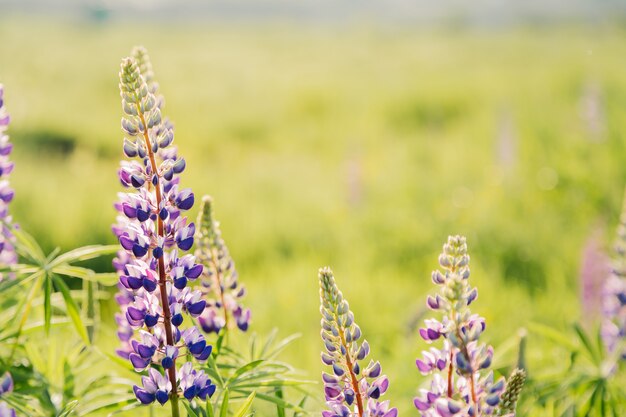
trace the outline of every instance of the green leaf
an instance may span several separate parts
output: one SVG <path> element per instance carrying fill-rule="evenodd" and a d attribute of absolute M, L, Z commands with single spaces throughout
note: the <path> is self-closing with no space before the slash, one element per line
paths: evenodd
<path fill-rule="evenodd" d="M 182 402 L 187 411 L 188 415 L 188 417 L 198 417 L 198 416 L 193 410 L 189 404 L 188 402 L 183 400 Z"/>
<path fill-rule="evenodd" d="M 266 361 L 262 359 L 258 360 L 257 360 L 250 362 L 236 370 L 232 376 L 227 380 L 226 385 L 228 386 L 231 382 L 236 381 L 238 377 L 247 372 L 254 369 Z"/>
<path fill-rule="evenodd" d="M 293 409 L 299 412 L 305 412 L 305 410 L 296 405 L 292 404 L 273 395 L 268 395 L 257 392 L 255 397 L 261 400 L 275 404 L 279 404 L 283 407 L 289 409 Z M 245 390 L 235 389 L 234 391 L 242 393 L 247 395 L 251 394 L 251 391 Z"/>
<path fill-rule="evenodd" d="M 276 405 L 277 409 L 277 416 L 280 417 L 285 417 L 285 411 L 284 407 L 279 404 Z M 284 400 L 283 393 L 283 392 L 281 388 L 278 388 L 275 393 L 276 397 L 282 400 L 283 398 Z"/>
<path fill-rule="evenodd" d="M 51 301 L 52 287 L 52 279 L 47 274 L 44 279 L 44 323 L 45 333 L 47 337 L 50 332 L 50 326 L 52 315 Z"/>
<path fill-rule="evenodd" d="M 22 229 L 9 226 L 13 235 L 16 239 L 16 250 L 23 256 L 39 264 L 44 264 L 46 257 L 42 249 L 34 238 Z"/>
<path fill-rule="evenodd" d="M 210 400 L 211 399 L 207 398 L 206 403 L 205 410 L 208 417 L 214 417 L 213 405 Z"/>
<path fill-rule="evenodd" d="M 305 395 L 299 403 L 298 406 L 302 410 L 304 406 L 308 397 L 308 395 Z M 294 410 L 293 417 L 299 417 L 302 413 L 303 412 L 295 411 Z"/>
<path fill-rule="evenodd" d="M 579 350 L 579 346 L 578 346 L 569 339 L 567 335 L 549 326 L 534 322 L 528 325 L 529 330 L 553 341 L 557 343 L 568 350 L 575 352 Z"/>
<path fill-rule="evenodd" d="M 66 404 L 58 415 L 58 417 L 67 417 L 71 415 L 76 407 L 77 407 L 79 403 L 77 400 L 73 400 Z"/>
<path fill-rule="evenodd" d="M 300 338 L 301 334 L 297 333 L 289 336 L 284 339 L 283 339 L 276 345 L 272 351 L 268 353 L 265 359 L 270 359 L 274 358 L 280 354 L 284 349 L 294 341 Z"/>
<path fill-rule="evenodd" d="M 234 415 L 234 417 L 242 417 L 246 416 L 252 405 L 252 403 L 256 395 L 256 391 L 253 391 Z"/>
<path fill-rule="evenodd" d="M 591 341 L 585 331 L 581 327 L 577 322 L 573 326 L 574 330 L 585 347 L 591 358 L 595 363 L 599 363 L 601 360 L 601 355 L 593 346 Z"/>
<path fill-rule="evenodd" d="M 75 249 L 67 252 L 54 259 L 50 264 L 51 268 L 67 263 L 83 261 L 95 258 L 104 255 L 108 255 L 116 253 L 119 248 L 119 245 L 92 245 Z"/>
<path fill-rule="evenodd" d="M 220 410 L 220 412 L 219 416 L 222 417 L 227 417 L 228 412 L 229 398 L 229 390 L 227 389 L 223 391 L 225 392 L 224 393 Z"/>
<path fill-rule="evenodd" d="M 53 275 L 52 277 L 54 281 L 55 286 L 61 293 L 65 302 L 66 308 L 67 313 L 73 323 L 76 330 L 86 345 L 90 345 L 88 334 L 84 325 L 81 319 L 79 310 L 75 302 L 71 296 L 69 289 L 65 283 L 60 277 Z"/>

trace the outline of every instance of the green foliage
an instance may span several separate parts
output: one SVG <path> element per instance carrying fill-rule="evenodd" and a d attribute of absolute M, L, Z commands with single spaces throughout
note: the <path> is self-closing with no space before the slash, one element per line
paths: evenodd
<path fill-rule="evenodd" d="M 556 355 L 562 359 L 540 369 L 531 369 L 530 390 L 524 394 L 528 402 L 535 402 L 556 417 L 615 417 L 624 415 L 626 411 L 626 390 L 625 386 L 626 376 L 623 360 L 619 354 L 607 354 L 599 331 L 591 333 L 585 330 L 577 323 L 563 331 L 535 323 L 529 326 L 530 331 L 545 339 L 548 344 L 558 348 Z"/>
<path fill-rule="evenodd" d="M 198 416 L 205 417 L 217 416 L 222 417 L 230 416 L 232 404 L 245 400 L 234 415 L 238 417 L 248 415 L 249 410 L 253 410 L 254 400 L 272 406 L 275 410 L 277 416 L 286 416 L 286 409 L 294 416 L 305 412 L 303 407 L 305 399 L 310 394 L 303 387 L 313 382 L 298 377 L 295 369 L 287 363 L 278 360 L 278 356 L 299 336 L 295 335 L 276 341 L 277 330 L 273 330 L 259 347 L 256 334 L 252 333 L 249 338 L 247 352 L 242 353 L 223 343 L 224 332 L 221 333 L 213 354 L 210 358 L 205 371 L 217 386 L 217 390 L 210 402 L 203 408 L 199 406 L 194 410 Z M 290 390 L 304 398 L 298 403 L 293 402 L 285 398 L 284 394 L 285 390 Z"/>
<path fill-rule="evenodd" d="M 97 245 L 80 248 L 60 254 L 58 248 L 46 255 L 35 239 L 23 230 L 14 227 L 13 232 L 16 239 L 16 250 L 20 257 L 20 264 L 4 267 L 2 271 L 14 274 L 15 278 L 5 280 L 0 283 L 0 291 L 5 296 L 3 300 L 6 304 L 2 314 L 14 318 L 5 322 L 12 324 L 1 329 L 0 334 L 0 341 L 13 343 L 13 352 L 20 341 L 20 337 L 28 319 L 35 300 L 43 293 L 43 325 L 46 334 L 50 334 L 50 329 L 53 322 L 53 311 L 55 307 L 63 308 L 65 315 L 70 318 L 76 331 L 87 345 L 90 341 L 83 318 L 67 284 L 62 277 L 78 278 L 82 280 L 109 284 L 113 283 L 113 274 L 103 273 L 96 273 L 89 269 L 74 265 L 75 263 L 114 253 L 117 247 Z M 54 288 L 62 295 L 63 305 L 59 306 L 53 305 L 52 300 Z M 26 297 L 21 296 L 25 291 Z"/>

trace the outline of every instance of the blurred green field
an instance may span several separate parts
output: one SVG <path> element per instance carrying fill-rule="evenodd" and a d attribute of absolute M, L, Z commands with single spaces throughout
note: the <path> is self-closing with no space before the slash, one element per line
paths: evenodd
<path fill-rule="evenodd" d="M 298 331 L 304 335 L 284 357 L 316 379 L 321 369 L 317 277 L 319 266 L 331 265 L 365 335 L 392 382 L 388 398 L 409 416 L 420 376 L 413 362 L 423 347 L 414 328 L 423 315 L 425 295 L 433 290 L 429 274 L 437 265 L 437 256 L 448 234 L 466 234 L 472 259 L 472 280 L 481 293 L 474 309 L 488 320 L 487 338 L 498 347 L 531 320 L 561 326 L 579 318 L 578 274 L 584 242 L 597 227 L 604 228 L 606 243 L 612 240 L 626 176 L 626 93 L 624 29 L 604 27 L 448 31 L 409 29 L 299 27 L 294 25 L 218 26 L 125 23 L 94 25 L 83 23 L 15 18 L 0 20 L 0 81 L 5 85 L 17 166 L 11 180 L 17 192 L 12 208 L 15 219 L 49 248 L 115 242 L 109 230 L 115 215 L 111 205 L 120 189 L 116 174 L 122 144 L 117 76 L 120 61 L 136 43 L 148 47 L 166 104 L 165 113 L 175 122 L 178 150 L 189 162 L 181 182 L 200 194 L 214 195 L 223 233 L 249 292 L 246 301 L 253 311 L 253 328 L 263 334 L 277 326 L 282 336 Z M 550 350 L 529 339 L 531 365 L 550 358 Z M 598 131 L 581 114 L 590 100 L 600 106 Z M 114 350 L 112 317 L 100 338 L 103 348 Z M 516 352 L 510 351 L 496 359 L 512 361 Z M 104 261 L 96 268 L 110 269 Z"/>

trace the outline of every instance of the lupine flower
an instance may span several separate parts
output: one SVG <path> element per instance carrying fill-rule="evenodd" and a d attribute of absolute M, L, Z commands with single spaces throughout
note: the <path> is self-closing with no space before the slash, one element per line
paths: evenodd
<path fill-rule="evenodd" d="M 582 310 L 582 316 L 584 320 L 590 322 L 597 319 L 601 311 L 602 301 L 602 288 L 606 280 L 610 273 L 610 261 L 602 245 L 602 230 L 598 228 L 591 235 L 588 239 L 583 250 L 580 272 L 580 295 Z"/>
<path fill-rule="evenodd" d="M 208 300 L 207 307 L 197 320 L 205 333 L 219 333 L 222 328 L 228 328 L 231 319 L 241 331 L 246 331 L 250 325 L 251 311 L 243 306 L 240 301 L 246 294 L 245 287 L 238 282 L 238 274 L 232 259 L 222 237 L 218 221 L 213 219 L 212 199 L 208 196 L 203 196 L 196 235 L 197 249 L 195 254 L 197 259 L 205 266 L 202 275 L 202 286 Z"/>
<path fill-rule="evenodd" d="M 200 292 L 187 287 L 188 282 L 196 280 L 202 272 L 202 265 L 195 263 L 195 256 L 179 254 L 192 248 L 195 226 L 182 214 L 193 206 L 194 196 L 190 189 L 179 189 L 179 175 L 185 168 L 184 159 L 178 158 L 173 147 L 173 127 L 161 115 L 163 100 L 158 94 L 147 55 L 143 48 L 134 49 L 133 57 L 122 60 L 120 75 L 120 87 L 123 111 L 122 128 L 126 135 L 123 146 L 124 154 L 132 160 L 122 162 L 119 174 L 120 182 L 131 191 L 120 195 L 119 201 L 115 205 L 119 215 L 113 229 L 122 247 L 113 263 L 119 275 L 119 293 L 115 296 L 123 311 L 115 316 L 122 346 L 117 353 L 130 361 L 136 371 L 148 370 L 148 375 L 142 377 L 142 387 L 134 386 L 135 395 L 142 404 L 149 404 L 156 401 L 164 405 L 170 398 L 178 416 L 178 396 L 191 400 L 197 397 L 204 400 L 214 392 L 215 387 L 203 373 L 192 372 L 193 364 L 188 361 L 178 369 L 176 359 L 193 357 L 198 361 L 207 361 L 212 349 L 185 315 L 198 318 L 207 306 Z M 186 322 L 187 329 L 179 329 Z"/>
<path fill-rule="evenodd" d="M 347 302 L 338 288 L 330 268 L 322 268 L 319 272 L 321 311 L 321 334 L 325 349 L 321 354 L 322 362 L 332 368 L 332 373 L 322 373 L 324 389 L 328 410 L 322 412 L 323 417 L 395 417 L 399 414 L 396 408 L 390 408 L 388 401 L 379 401 L 380 397 L 388 390 L 389 379 L 383 374 L 380 362 L 371 360 L 363 370 L 360 363 L 369 355 L 370 347 L 366 340 L 359 342 L 362 335 Z"/>
<path fill-rule="evenodd" d="M 612 264 L 611 272 L 605 283 L 602 296 L 603 314 L 603 320 L 601 330 L 602 337 L 605 345 L 609 353 L 613 353 L 620 343 L 626 341 L 626 202 L 625 202 L 618 227 L 617 232 L 617 237 L 614 247 L 614 256 Z M 626 351 L 623 351 L 621 356 L 626 359 Z"/>
<path fill-rule="evenodd" d="M 7 178 L 13 170 L 14 164 L 9 160 L 9 156 L 12 150 L 12 145 L 9 141 L 9 136 L 5 133 L 10 122 L 10 118 L 6 111 L 4 104 L 4 87 L 0 83 L 0 223 L 0 257 L 0 266 L 8 266 L 17 263 L 17 255 L 14 246 L 14 239 L 9 227 L 12 223 L 12 219 L 9 213 L 9 204 L 12 200 L 14 196 L 14 191 L 9 185 Z M 9 278 L 13 275 L 0 273 L 0 281 L 5 278 Z"/>
<path fill-rule="evenodd" d="M 0 400 L 4 393 L 9 393 L 13 391 L 13 380 L 10 373 L 6 372 L 2 377 L 0 381 Z M 0 401 L 0 417 L 16 417 L 16 413 L 14 409 L 10 408 L 6 403 Z"/>
<path fill-rule="evenodd" d="M 427 298 L 427 306 L 431 309 L 443 313 L 441 320 L 431 319 L 425 320 L 425 327 L 419 330 L 420 336 L 428 343 L 441 342 L 441 347 L 423 352 L 423 357 L 415 362 L 422 375 L 432 375 L 430 387 L 420 390 L 420 394 L 413 402 L 422 417 L 478 416 L 494 415 L 505 387 L 504 377 L 496 380 L 492 372 L 488 370 L 492 362 L 493 348 L 480 342 L 479 337 L 485 329 L 485 319 L 470 312 L 469 306 L 478 296 L 477 288 L 472 288 L 469 283 L 469 257 L 465 238 L 460 236 L 449 237 L 439 258 L 439 263 L 443 270 L 433 272 L 432 281 L 441 288 L 438 294 Z"/>

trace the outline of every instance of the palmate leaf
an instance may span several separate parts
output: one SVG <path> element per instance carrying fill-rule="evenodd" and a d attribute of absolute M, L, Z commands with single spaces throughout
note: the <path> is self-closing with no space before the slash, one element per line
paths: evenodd
<path fill-rule="evenodd" d="M 300 387 L 314 382 L 302 379 L 294 378 L 295 369 L 288 364 L 276 360 L 275 358 L 300 335 L 293 335 L 282 340 L 276 341 L 277 330 L 273 330 L 262 343 L 254 333 L 250 335 L 247 355 L 243 355 L 226 344 L 222 348 L 220 357 L 210 357 L 206 371 L 222 393 L 228 390 L 228 399 L 238 399 L 246 397 L 255 391 L 255 401 L 261 401 L 266 402 L 276 407 L 278 417 L 284 417 L 286 409 L 296 410 L 301 412 L 305 412 L 302 407 L 286 399 L 285 387 L 291 390 L 303 391 L 305 396 L 309 395 Z M 224 406 L 228 406 L 218 396 L 215 400 L 218 408 L 222 410 Z"/>
<path fill-rule="evenodd" d="M 27 297 L 20 297 L 17 319 L 12 321 L 11 325 L 17 323 L 17 331 L 14 332 L 15 336 L 14 346 L 18 345 L 21 334 L 29 315 L 33 299 L 43 293 L 44 330 L 49 335 L 52 319 L 52 308 L 51 299 L 54 287 L 62 293 L 66 311 L 74 324 L 78 334 L 88 343 L 90 338 L 83 337 L 87 334 L 81 321 L 77 305 L 72 298 L 67 286 L 58 275 L 62 275 L 111 285 L 115 283 L 115 278 L 110 274 L 97 274 L 86 268 L 71 265 L 71 263 L 92 259 L 104 255 L 116 253 L 117 246 L 111 245 L 95 245 L 78 248 L 59 255 L 59 248 L 46 255 L 35 239 L 24 230 L 8 225 L 15 237 L 15 249 L 24 262 L 4 269 L 7 269 L 16 276 L 14 280 L 6 280 L 0 284 L 0 290 L 3 294 L 12 289 L 34 281 L 27 293 Z"/>

